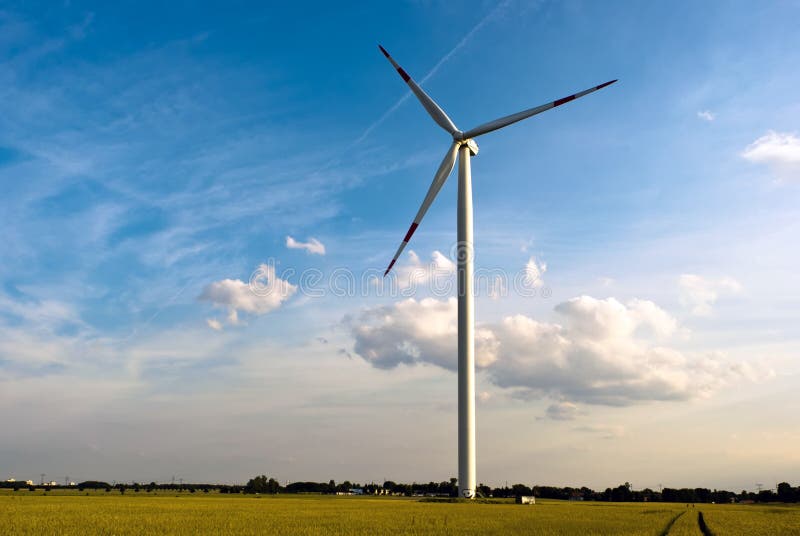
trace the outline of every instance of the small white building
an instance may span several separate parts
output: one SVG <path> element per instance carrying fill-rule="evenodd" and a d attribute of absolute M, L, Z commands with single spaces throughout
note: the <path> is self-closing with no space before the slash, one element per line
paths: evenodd
<path fill-rule="evenodd" d="M 535 496 L 520 496 L 516 497 L 516 503 L 519 504 L 535 504 Z"/>

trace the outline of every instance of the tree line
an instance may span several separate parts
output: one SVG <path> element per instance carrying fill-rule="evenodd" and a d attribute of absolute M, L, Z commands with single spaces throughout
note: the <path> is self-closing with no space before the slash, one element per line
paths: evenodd
<path fill-rule="evenodd" d="M 0 482 L 0 488 L 19 490 L 55 489 L 104 490 L 109 493 L 150 493 L 160 491 L 183 491 L 191 493 L 215 491 L 221 493 L 248 494 L 308 493 L 321 494 L 350 493 L 355 492 L 373 495 L 384 494 L 414 496 L 458 497 L 457 479 L 452 477 L 449 481 L 421 483 L 397 483 L 392 481 L 364 484 L 347 481 L 337 483 L 333 479 L 326 482 L 300 481 L 282 485 L 274 478 L 261 474 L 251 479 L 244 485 L 181 483 L 108 483 L 103 481 L 89 480 L 70 486 L 28 485 L 23 482 Z M 763 489 L 757 492 L 743 490 L 739 492 L 704 488 L 664 488 L 658 491 L 650 489 L 634 490 L 629 482 L 598 492 L 588 487 L 565 487 L 517 484 L 501 487 L 492 487 L 480 484 L 477 489 L 480 497 L 511 498 L 525 495 L 551 499 L 626 502 L 726 503 L 747 501 L 758 502 L 800 502 L 800 486 L 794 487 L 783 481 L 774 489 Z"/>

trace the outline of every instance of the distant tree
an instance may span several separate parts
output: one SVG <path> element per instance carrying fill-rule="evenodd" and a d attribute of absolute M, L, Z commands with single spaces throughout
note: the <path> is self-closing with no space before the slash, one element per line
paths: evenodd
<path fill-rule="evenodd" d="M 90 480 L 89 481 L 85 481 L 78 484 L 79 489 L 83 488 L 94 489 L 99 489 L 108 488 L 111 486 L 107 482 Z"/>
<path fill-rule="evenodd" d="M 758 492 L 756 501 L 761 502 L 772 502 L 777 500 L 777 495 L 773 491 L 769 489 L 765 489 Z"/>
<path fill-rule="evenodd" d="M 262 493 L 277 494 L 280 490 L 280 484 L 273 478 L 269 478 L 264 475 L 260 475 L 249 480 L 245 488 L 245 493 Z"/>
<path fill-rule="evenodd" d="M 631 501 L 633 497 L 631 490 L 631 486 L 627 481 L 626 483 L 615 488 L 611 490 L 610 496 L 610 500 L 616 502 L 624 502 Z"/>
<path fill-rule="evenodd" d="M 795 492 L 789 483 L 785 482 L 780 482 L 777 487 L 777 497 L 779 501 L 786 502 L 794 502 L 797 500 Z"/>
<path fill-rule="evenodd" d="M 696 499 L 697 500 L 692 502 L 700 502 L 707 503 L 711 501 L 712 492 L 708 489 L 704 488 L 695 488 L 694 491 Z"/>

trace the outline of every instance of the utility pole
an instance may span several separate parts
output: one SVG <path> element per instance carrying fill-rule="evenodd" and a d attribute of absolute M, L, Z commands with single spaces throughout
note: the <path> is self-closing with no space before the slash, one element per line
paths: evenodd
<path fill-rule="evenodd" d="M 763 485 L 762 483 L 756 483 L 755 486 L 756 486 L 759 493 L 762 491 Z"/>
<path fill-rule="evenodd" d="M 40 484 L 43 485 L 44 485 L 44 480 L 46 475 L 45 473 L 41 473 L 40 475 L 41 477 Z"/>

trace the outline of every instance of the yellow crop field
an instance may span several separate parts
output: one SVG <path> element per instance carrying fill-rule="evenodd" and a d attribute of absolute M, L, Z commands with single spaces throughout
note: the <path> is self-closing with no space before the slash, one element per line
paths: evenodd
<path fill-rule="evenodd" d="M 620 503 L 541 501 L 535 505 L 516 505 L 509 501 L 467 503 L 425 502 L 410 498 L 309 496 L 287 495 L 270 496 L 170 493 L 78 493 L 44 494 L 21 492 L 0 492 L 0 534 L 50 534 L 69 535 L 102 534 L 126 535 L 251 534 L 352 535 L 503 534 L 554 535 L 701 535 L 697 514 L 702 511 L 709 529 L 716 535 L 800 535 L 800 506 L 781 506 L 695 505 L 660 503 Z"/>

